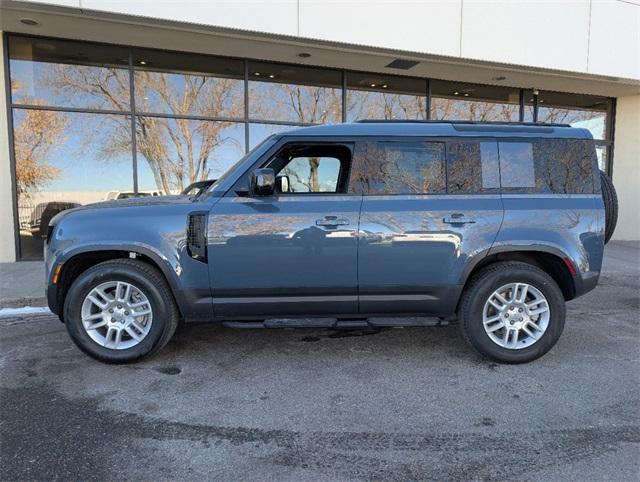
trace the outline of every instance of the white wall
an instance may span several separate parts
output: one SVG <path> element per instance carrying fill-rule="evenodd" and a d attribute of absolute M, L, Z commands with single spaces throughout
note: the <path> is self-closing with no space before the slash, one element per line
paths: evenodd
<path fill-rule="evenodd" d="M 6 99 L 5 93 L 4 54 L 3 45 L 0 41 L 0 86 L 2 94 L 0 97 L 0 262 L 11 262 L 16 260 L 14 231 L 12 228 L 14 225 L 13 209 L 14 203 L 12 193 L 12 175 L 10 165 L 9 145 L 8 130 L 8 126 L 6 112 Z M 0 38 L 3 32 L 0 31 Z"/>
<path fill-rule="evenodd" d="M 640 79 L 640 0 L 317 0 L 24 0 L 30 3 L 44 3 L 107 12 L 142 16 L 223 27 L 424 53 L 617 77 Z"/>
<path fill-rule="evenodd" d="M 623 240 L 640 240 L 640 95 L 621 97 L 617 99 L 616 112 L 614 150 L 613 181 L 616 188 L 619 200 L 619 215 L 617 227 L 612 239 Z"/>

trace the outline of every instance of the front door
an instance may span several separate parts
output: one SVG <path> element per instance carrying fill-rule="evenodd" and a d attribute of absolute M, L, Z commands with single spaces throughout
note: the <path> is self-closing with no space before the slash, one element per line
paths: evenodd
<path fill-rule="evenodd" d="M 272 167 L 278 176 L 276 193 L 269 196 L 253 196 L 231 193 L 216 203 L 210 214 L 208 249 L 215 316 L 230 318 L 253 318 L 278 316 L 335 315 L 357 313 L 357 234 L 361 196 L 347 193 L 352 148 L 349 144 L 287 142 L 260 167 Z"/>

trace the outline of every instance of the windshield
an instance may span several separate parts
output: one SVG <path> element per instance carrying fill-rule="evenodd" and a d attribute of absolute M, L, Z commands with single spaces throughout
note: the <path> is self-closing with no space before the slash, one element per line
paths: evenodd
<path fill-rule="evenodd" d="M 215 182 L 206 192 L 212 192 L 219 188 L 224 189 L 225 182 L 248 158 L 261 155 L 265 151 L 271 146 L 272 142 L 276 136 L 275 134 L 266 138 L 244 156 L 235 163 L 222 175 Z"/>

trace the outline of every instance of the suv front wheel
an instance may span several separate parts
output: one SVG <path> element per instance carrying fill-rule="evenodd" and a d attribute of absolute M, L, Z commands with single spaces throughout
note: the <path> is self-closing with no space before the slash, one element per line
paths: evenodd
<path fill-rule="evenodd" d="M 177 326 L 179 317 L 171 292 L 161 273 L 152 266 L 136 260 L 120 259 L 101 263 L 85 271 L 74 281 L 65 299 L 64 314 L 65 325 L 73 341 L 82 351 L 101 361 L 109 363 L 122 363 L 134 361 L 158 351 L 170 340 Z"/>
<path fill-rule="evenodd" d="M 509 363 L 523 363 L 531 361 L 542 356 L 554 346 L 563 331 L 565 318 L 565 302 L 561 290 L 551 276 L 535 266 L 519 262 L 504 262 L 488 266 L 474 275 L 463 293 L 458 314 L 461 332 L 466 341 L 481 354 L 500 362 Z"/>

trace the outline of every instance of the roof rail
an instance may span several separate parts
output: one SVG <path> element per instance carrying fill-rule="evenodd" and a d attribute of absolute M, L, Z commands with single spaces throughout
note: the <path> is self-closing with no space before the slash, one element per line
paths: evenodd
<path fill-rule="evenodd" d="M 571 124 L 562 123 L 518 122 L 494 121 L 478 121 L 456 120 L 424 120 L 402 119 L 395 120 L 393 119 L 361 119 L 354 121 L 357 123 L 429 123 L 476 125 L 487 125 L 524 126 L 557 127 L 571 127 Z"/>

